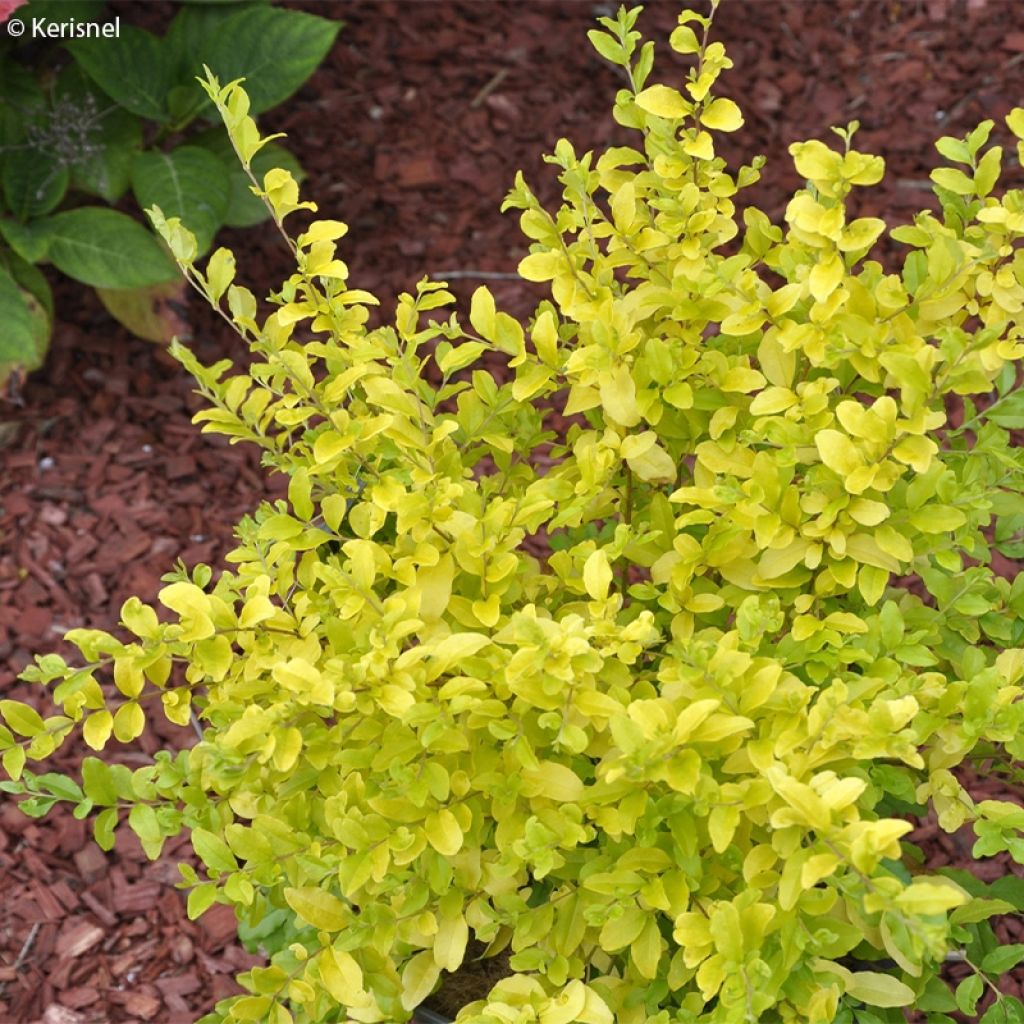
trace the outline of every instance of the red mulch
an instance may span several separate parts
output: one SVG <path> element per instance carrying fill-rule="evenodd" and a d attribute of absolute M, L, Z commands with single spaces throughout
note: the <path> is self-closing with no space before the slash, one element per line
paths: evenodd
<path fill-rule="evenodd" d="M 619 80 L 591 51 L 584 34 L 598 14 L 614 14 L 613 2 L 311 2 L 295 5 L 348 22 L 326 64 L 294 98 L 265 120 L 265 130 L 283 130 L 309 173 L 305 194 L 352 227 L 342 246 L 356 284 L 381 294 L 388 315 L 398 291 L 411 290 L 423 272 L 460 271 L 452 289 L 465 298 L 479 282 L 471 272 L 512 273 L 525 248 L 516 216 L 497 211 L 517 167 L 548 201 L 557 188 L 541 157 L 564 134 L 583 152 L 623 137 L 608 113 Z M 112 627 L 128 594 L 151 600 L 176 558 L 220 565 L 239 516 L 283 484 L 263 479 L 254 451 L 201 436 L 188 420 L 199 404 L 183 371 L 160 350 L 126 335 L 88 291 L 55 279 L 60 316 L 48 365 L 27 382 L 21 408 L 0 405 L 0 693 L 23 699 L 31 690 L 14 679 L 33 653 L 54 649 L 63 630 L 76 626 Z M 770 163 L 750 198 L 778 218 L 797 180 L 785 148 L 792 140 L 829 136 L 828 125 L 861 119 L 858 147 L 887 157 L 887 180 L 862 201 L 862 211 L 902 220 L 931 202 L 927 171 L 938 161 L 931 144 L 939 133 L 962 135 L 986 116 L 997 120 L 1024 99 L 1024 14 L 1016 0 L 846 0 L 811 2 L 728 0 L 719 11 L 717 32 L 737 64 L 723 82 L 748 117 L 726 154 L 734 159 L 764 152 Z M 122 833 L 112 855 L 100 855 L 81 824 L 62 812 L 31 822 L 6 803 L 0 820 L 0 1022 L 64 1024 L 135 1021 L 190 1022 L 236 988 L 231 975 L 253 961 L 235 942 L 231 910 L 220 907 L 193 924 L 185 919 L 173 843 L 155 865 L 147 862 L 131 836 Z M 239 257 L 240 275 L 264 293 L 290 271 L 286 254 L 268 229 L 225 234 Z M 199 358 L 242 357 L 240 345 L 194 302 L 187 309 Z M 924 825 L 918 833 L 932 865 L 968 863 L 970 841 Z M 149 5 L 113 3 L 123 22 L 161 30 L 175 8 L 163 0 Z M 538 293 L 514 281 L 488 281 L 503 307 L 516 314 L 529 313 Z M 664 41 L 681 5 L 652 2 L 639 23 L 649 36 Z M 189 743 L 189 734 L 168 726 L 121 753 L 126 763 L 138 762 L 162 743 Z M 974 794 L 1021 800 L 992 781 L 973 781 Z M 661 78 L 682 65 L 662 41 L 658 48 Z M 74 741 L 54 760 L 71 770 L 86 750 Z M 1023 941 L 1019 921 L 1003 925 L 1005 941 Z M 984 872 L 1023 872 L 1003 859 L 984 866 Z M 1021 991 L 1024 975 L 1018 968 L 1005 990 Z"/>

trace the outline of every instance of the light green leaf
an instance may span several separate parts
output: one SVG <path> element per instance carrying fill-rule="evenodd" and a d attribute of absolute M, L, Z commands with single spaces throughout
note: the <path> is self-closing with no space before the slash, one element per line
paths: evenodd
<path fill-rule="evenodd" d="M 238 862 L 225 841 L 211 831 L 200 828 L 193 828 L 191 835 L 191 844 L 197 855 L 209 869 L 220 872 L 233 871 L 238 870 Z"/>
<path fill-rule="evenodd" d="M 861 971 L 852 973 L 846 987 L 847 994 L 869 1005 L 881 1007 L 898 1007 L 910 1005 L 914 999 L 914 992 L 910 987 L 892 976 L 875 972 Z"/>

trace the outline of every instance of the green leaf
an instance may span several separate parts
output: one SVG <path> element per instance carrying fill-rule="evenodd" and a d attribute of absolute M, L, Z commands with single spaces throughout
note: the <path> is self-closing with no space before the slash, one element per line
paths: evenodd
<path fill-rule="evenodd" d="M 118 792 L 111 768 L 103 761 L 97 758 L 85 757 L 82 763 L 83 790 L 88 798 L 98 805 L 107 806 L 116 804 L 118 800 Z"/>
<path fill-rule="evenodd" d="M 1024 1004 L 1015 997 L 1003 995 L 992 1004 L 981 1018 L 979 1024 L 1024 1024 Z"/>
<path fill-rule="evenodd" d="M 138 837 L 147 856 L 151 861 L 158 858 L 163 845 L 164 839 L 156 813 L 153 807 L 148 804 L 135 804 L 129 813 L 128 824 Z"/>
<path fill-rule="evenodd" d="M 617 65 L 624 65 L 626 61 L 626 55 L 621 43 L 614 37 L 608 33 L 597 30 L 591 30 L 587 32 L 587 36 L 595 50 L 606 60 Z"/>
<path fill-rule="evenodd" d="M 38 368 L 44 360 L 48 346 L 50 333 L 50 317 L 39 301 L 32 294 L 20 287 L 6 270 L 0 268 L 0 320 L 3 324 L 3 329 L 0 333 L 0 386 L 13 371 L 26 372 Z"/>
<path fill-rule="evenodd" d="M 114 848 L 115 840 L 114 834 L 118 821 L 118 809 L 113 806 L 100 812 L 94 822 L 94 837 L 97 844 L 103 851 L 109 851 Z"/>
<path fill-rule="evenodd" d="M 340 22 L 297 11 L 263 6 L 234 13 L 218 25 L 218 31 L 205 33 L 197 48 L 177 53 L 177 59 L 189 78 L 202 76 L 205 63 L 223 83 L 244 77 L 250 101 L 250 113 L 256 115 L 277 105 L 289 97 L 305 82 L 328 53 L 341 26 Z M 186 42 L 191 35 L 183 29 L 176 38 Z M 188 10 L 178 17 L 190 17 L 203 12 Z M 210 107 L 207 116 L 214 121 L 217 116 Z"/>
<path fill-rule="evenodd" d="M 32 148 L 18 148 L 6 155 L 3 161 L 2 180 L 4 196 L 8 209 L 17 218 L 24 221 L 47 214 L 58 206 L 66 193 L 70 179 L 68 167 L 56 163 L 51 154 Z"/>
<path fill-rule="evenodd" d="M 201 828 L 194 828 L 191 834 L 191 843 L 197 855 L 209 869 L 221 872 L 238 870 L 238 862 L 225 841 L 212 832 Z"/>
<path fill-rule="evenodd" d="M 24 224 L 4 217 L 0 222 L 0 234 L 11 248 L 26 262 L 32 264 L 40 262 L 46 259 L 50 242 L 49 219 L 40 220 Z"/>
<path fill-rule="evenodd" d="M 983 960 L 980 966 L 983 971 L 998 977 L 1011 970 L 1024 961 L 1024 944 L 1017 943 L 1003 946 L 989 953 Z"/>
<path fill-rule="evenodd" d="M 37 777 L 37 782 L 40 788 L 46 792 L 59 798 L 77 803 L 84 799 L 84 795 L 78 784 L 71 779 L 56 773 L 47 773 Z"/>
<path fill-rule="evenodd" d="M 229 176 L 222 162 L 205 149 L 197 146 L 182 146 L 168 153 L 152 150 L 141 155 L 135 160 L 132 170 L 132 189 L 139 206 L 144 209 L 158 205 L 166 217 L 177 217 L 196 237 L 199 256 L 206 252 L 228 209 L 230 189 Z"/>
<path fill-rule="evenodd" d="M 955 991 L 955 1000 L 960 1011 L 969 1016 L 973 1016 L 978 1002 L 983 992 L 984 984 L 982 977 L 977 974 L 972 974 L 958 985 Z"/>
<path fill-rule="evenodd" d="M 149 32 L 130 25 L 123 25 L 117 38 L 94 38 L 73 40 L 66 45 L 80 66 L 104 93 L 125 109 L 147 119 L 163 122 L 168 119 L 167 94 L 174 83 L 176 66 L 171 48 Z"/>
<path fill-rule="evenodd" d="M 217 885 L 211 882 L 204 882 L 191 889 L 187 898 L 186 910 L 189 920 L 194 920 L 201 916 L 216 900 L 217 892 Z"/>
<path fill-rule="evenodd" d="M 178 275 L 177 267 L 154 236 L 135 220 L 117 211 L 93 207 L 83 207 L 54 215 L 46 221 L 49 234 L 49 258 L 60 271 L 85 284 L 105 288 L 125 288 L 140 287 L 173 279 Z"/>
<path fill-rule="evenodd" d="M 46 313 L 51 323 L 54 316 L 54 305 L 52 291 L 44 274 L 36 267 L 12 251 L 5 252 L 0 247 L 0 263 L 7 271 L 18 286 L 36 300 Z"/>
<path fill-rule="evenodd" d="M 176 338 L 187 338 L 191 336 L 189 324 L 182 317 L 179 311 L 185 308 L 189 293 L 189 284 L 183 279 L 132 289 L 96 289 L 96 293 L 109 313 L 137 337 L 160 344 L 167 344 Z"/>

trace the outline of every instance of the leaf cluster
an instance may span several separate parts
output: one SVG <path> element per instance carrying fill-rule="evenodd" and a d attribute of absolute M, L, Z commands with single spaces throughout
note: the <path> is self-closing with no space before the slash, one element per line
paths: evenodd
<path fill-rule="evenodd" d="M 884 222 L 847 216 L 849 193 L 881 180 L 883 159 L 851 148 L 855 124 L 841 131 L 841 151 L 814 140 L 790 148 L 805 182 L 777 226 L 754 207 L 737 217 L 735 195 L 758 177 L 761 160 L 732 173 L 715 153 L 717 135 L 741 127 L 739 107 L 714 92 L 730 61 L 705 16 L 685 10 L 669 43 L 695 63 L 681 87 L 650 83 L 654 53 L 635 28 L 640 9 L 622 10 L 591 35 L 598 51 L 626 72 L 613 116 L 636 132 L 636 146 L 579 155 L 562 139 L 551 157 L 564 192 L 559 209 L 545 210 L 520 174 L 507 200 L 531 245 L 519 275 L 550 284 L 550 296 L 521 324 L 480 287 L 464 320 L 441 281 L 400 296 L 391 324 L 368 328 L 373 296 L 349 286 L 338 220 L 317 219 L 295 236 L 285 221 L 308 203 L 287 171 L 269 170 L 255 186 L 297 263 L 264 316 L 225 248 L 200 262 L 201 242 L 175 217 L 149 212 L 185 275 L 250 343 L 255 362 L 242 374 L 174 348 L 210 405 L 195 418 L 206 430 L 260 446 L 266 468 L 289 476 L 288 494 L 242 520 L 228 572 L 181 568 L 167 578 L 156 609 L 132 598 L 121 610 L 126 640 L 95 630 L 72 630 L 83 664 L 43 655 L 24 677 L 50 687 L 60 713 L 47 718 L 17 701 L 1 703 L 3 764 L 31 814 L 62 798 L 101 812 L 100 843 L 124 817 L 153 856 L 167 837 L 187 828 L 203 869 L 182 868 L 190 917 L 227 903 L 270 961 L 240 977 L 249 994 L 222 1002 L 206 1021 L 404 1021 L 479 940 L 490 956 L 507 949 L 514 974 L 460 1014 L 462 1024 L 892 1022 L 914 1007 L 938 1024 L 992 996 L 985 1024 L 1022 1020 L 1021 1002 L 997 992 L 999 975 L 1022 961 L 1021 945 L 999 947 L 990 919 L 1024 911 L 1020 879 L 984 883 L 960 870 L 926 870 L 907 818 L 932 813 L 946 832 L 973 825 L 977 860 L 1005 853 L 1024 864 L 1024 811 L 1009 801 L 972 799 L 955 772 L 970 762 L 1018 783 L 1024 751 L 1024 588 L 991 572 L 992 549 L 1019 543 L 1023 462 L 1011 441 L 1024 304 L 1023 193 L 997 190 L 1003 150 L 987 144 L 992 123 L 937 148 L 958 167 L 933 172 L 942 215 L 925 212 L 892 234 L 909 248 L 899 274 L 869 258 Z M 133 773 L 87 758 L 81 784 L 28 771 L 79 726 L 95 751 L 139 736 L 153 707 L 203 736 L 193 749 Z M 263 145 L 245 91 L 209 77 L 205 86 L 248 173 Z M 952 992 L 939 973 L 951 954 L 973 974 Z M 553 413 L 576 418 L 564 435 L 549 429 Z M 967 409 L 958 427 L 946 412 L 957 396 Z M 1014 110 L 1007 126 L 1024 138 L 1024 111 Z M 482 368 L 484 358 L 508 364 L 499 377 Z M 897 585 L 913 574 L 925 596 Z"/>

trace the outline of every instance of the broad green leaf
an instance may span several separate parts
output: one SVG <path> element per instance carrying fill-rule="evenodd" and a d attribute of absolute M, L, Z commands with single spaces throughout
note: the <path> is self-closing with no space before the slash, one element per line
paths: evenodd
<path fill-rule="evenodd" d="M 184 60 L 186 74 L 202 77 L 204 63 L 224 83 L 244 78 L 252 115 L 262 113 L 289 98 L 309 77 L 329 52 L 342 23 L 315 15 L 268 6 L 236 12 L 217 26 L 217 30 L 206 34 L 198 49 L 175 55 L 178 61 Z"/>
<path fill-rule="evenodd" d="M 42 219 L 23 224 L 15 220 L 4 217 L 0 219 L 0 235 L 22 260 L 30 264 L 39 263 L 46 259 L 50 242 L 50 219 Z"/>
<path fill-rule="evenodd" d="M 86 133 L 88 143 L 77 155 L 71 167 L 71 188 L 95 196 L 112 203 L 122 196 L 130 184 L 131 165 L 143 146 L 142 125 L 138 116 L 115 104 L 86 76 L 77 64 L 71 63 L 60 73 L 55 91 L 58 101 L 83 111 L 81 115 L 88 127 Z"/>
<path fill-rule="evenodd" d="M 42 216 L 54 210 L 65 196 L 70 179 L 69 168 L 54 161 L 52 156 L 35 148 L 19 148 L 5 155 L 0 174 L 6 206 L 16 218 L 23 221 Z"/>
<path fill-rule="evenodd" d="M 117 38 L 75 39 L 66 44 L 79 65 L 106 94 L 122 107 L 141 117 L 162 122 L 167 120 L 167 95 L 174 82 L 175 62 L 169 46 L 148 32 L 131 25 L 123 25 Z"/>
<path fill-rule="evenodd" d="M 136 337 L 161 344 L 168 344 L 176 338 L 190 338 L 192 329 L 182 315 L 187 306 L 190 293 L 189 285 L 183 278 L 137 288 L 97 288 L 96 292 L 107 311 Z"/>
<path fill-rule="evenodd" d="M 135 288 L 168 281 L 177 277 L 178 270 L 157 239 L 138 222 L 120 212 L 96 207 L 82 207 L 55 215 L 46 220 L 49 236 L 48 256 L 60 271 L 83 283 L 102 288 Z"/>
<path fill-rule="evenodd" d="M 227 213 L 230 193 L 229 176 L 222 162 L 213 154 L 199 146 L 181 146 L 167 153 L 156 150 L 146 151 L 135 160 L 132 171 L 132 189 L 139 206 L 144 209 L 157 205 L 167 217 L 178 217 L 195 236 L 199 255 L 205 254 Z"/>

